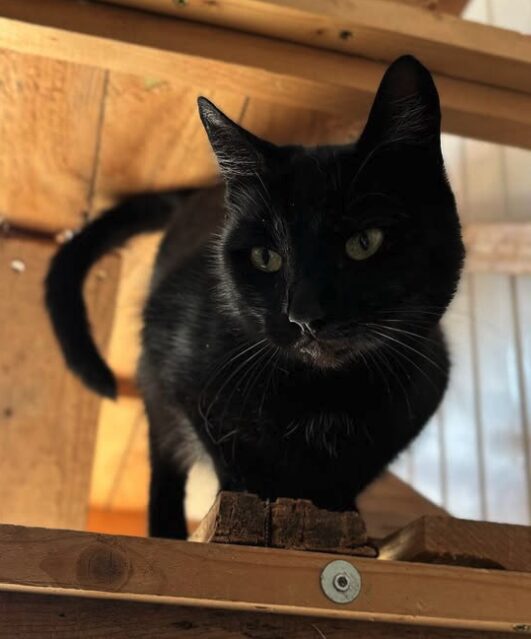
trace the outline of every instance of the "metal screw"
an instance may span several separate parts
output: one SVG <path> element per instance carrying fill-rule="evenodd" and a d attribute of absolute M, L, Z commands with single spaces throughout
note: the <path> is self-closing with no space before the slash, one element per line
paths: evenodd
<path fill-rule="evenodd" d="M 328 598 L 336 603 L 348 603 L 354 600 L 360 594 L 361 588 L 361 577 L 359 572 L 348 562 L 341 560 L 337 560 L 329 563 L 323 570 L 321 574 L 321 586 L 323 591 Z"/>
<path fill-rule="evenodd" d="M 334 577 L 333 582 L 334 587 L 340 592 L 344 592 L 347 591 L 350 585 L 350 581 L 347 575 L 343 574 L 339 574 Z"/>

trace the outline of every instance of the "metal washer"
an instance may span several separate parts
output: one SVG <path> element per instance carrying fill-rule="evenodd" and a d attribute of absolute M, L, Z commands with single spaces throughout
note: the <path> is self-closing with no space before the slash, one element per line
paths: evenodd
<path fill-rule="evenodd" d="M 360 593 L 361 589 L 361 576 L 357 569 L 348 562 L 341 560 L 335 560 L 326 565 L 321 574 L 320 580 L 322 589 L 325 595 L 333 602 L 343 604 L 349 603 L 356 599 Z"/>

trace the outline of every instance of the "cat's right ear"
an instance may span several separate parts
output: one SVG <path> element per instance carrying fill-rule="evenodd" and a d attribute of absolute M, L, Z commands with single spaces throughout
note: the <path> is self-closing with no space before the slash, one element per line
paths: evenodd
<path fill-rule="evenodd" d="M 256 175 L 264 169 L 268 155 L 275 148 L 272 144 L 260 139 L 244 129 L 229 118 L 205 97 L 198 97 L 198 104 L 200 117 L 219 165 L 221 173 L 226 180 Z"/>

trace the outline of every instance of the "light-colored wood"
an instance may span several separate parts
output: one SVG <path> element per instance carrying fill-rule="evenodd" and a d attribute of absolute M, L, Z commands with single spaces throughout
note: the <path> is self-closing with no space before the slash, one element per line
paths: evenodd
<path fill-rule="evenodd" d="M 116 4 L 169 14 L 181 19 L 220 26 L 377 60 L 391 62 L 404 53 L 414 54 L 433 71 L 451 77 L 527 92 L 531 91 L 531 41 L 520 33 L 463 20 L 452 15 L 427 11 L 420 7 L 391 3 L 387 0 L 337 0 L 333 2 L 322 2 L 318 0 L 218 0 L 214 3 L 206 3 L 202 0 L 188 0 L 182 3 L 163 0 L 112 0 Z"/>
<path fill-rule="evenodd" d="M 0 590 L 42 594 L 69 595 L 184 605 L 247 611 L 277 612 L 311 616 L 458 629 L 474 629 L 497 633 L 515 631 L 525 624 L 531 624 L 529 601 L 531 574 L 426 565 L 346 557 L 360 571 L 362 586 L 360 594 L 352 603 L 339 605 L 331 602 L 320 589 L 320 572 L 331 560 L 342 556 L 294 551 L 125 537 L 110 537 L 86 533 L 3 526 L 0 530 Z"/>
<path fill-rule="evenodd" d="M 510 570 L 520 572 L 531 572 L 531 527 L 462 520 L 449 517 L 433 517 L 427 516 L 414 522 L 384 541 L 380 546 L 380 558 L 385 559 L 444 564 Z"/>
<path fill-rule="evenodd" d="M 419 7 L 430 10 L 449 14 L 460 15 L 464 10 L 470 1 L 471 0 L 392 0 L 392 1 Z"/>
<path fill-rule="evenodd" d="M 0 487 L 0 521 L 60 527 L 84 528 L 98 412 L 101 400 L 85 389 L 66 369 L 44 310 L 43 283 L 50 258 L 57 248 L 55 244 L 0 236 L 0 298 L 4 301 L 0 307 Z M 99 265 L 87 283 L 86 296 L 94 323 L 98 343 L 104 348 L 108 338 L 114 311 L 114 298 L 119 271 L 119 259 L 111 255 Z"/>
<path fill-rule="evenodd" d="M 105 82 L 105 72 L 101 70 L 7 51 L 0 51 L 0 176 L 0 215 L 11 222 L 50 232 L 79 228 L 89 207 L 93 184 L 99 125 Z"/>
<path fill-rule="evenodd" d="M 375 538 L 383 538 L 406 526 L 413 521 L 425 515 L 443 516 L 447 515 L 444 509 L 436 505 L 390 472 L 386 472 L 363 492 L 357 501 L 360 512 L 366 524 L 369 536 Z"/>
<path fill-rule="evenodd" d="M 14 4 L 8 0 L 0 1 L 0 46 L 19 51 L 39 54 L 126 72 L 172 80 L 177 79 L 193 86 L 232 91 L 299 107 L 340 114 L 350 113 L 353 120 L 366 114 L 386 65 L 334 52 L 219 28 L 114 6 L 74 4 L 66 0 L 48 0 L 45 6 L 37 0 Z M 531 95 L 439 75 L 436 79 L 440 93 L 443 112 L 443 126 L 446 131 L 531 148 Z"/>
<path fill-rule="evenodd" d="M 196 607 L 173 606 L 93 599 L 0 592 L 0 633 L 5 637 L 21 639 L 99 639 L 106 636 L 115 639 L 350 639 L 357 637 L 366 639 L 481 639 L 492 637 L 499 639 L 513 639 L 518 635 L 498 632 L 486 635 L 483 631 L 446 629 L 369 621 L 348 621 L 293 615 L 219 610 Z"/>

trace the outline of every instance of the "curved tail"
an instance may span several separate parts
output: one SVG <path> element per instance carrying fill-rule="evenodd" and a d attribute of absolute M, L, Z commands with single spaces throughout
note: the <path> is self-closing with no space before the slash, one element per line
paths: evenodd
<path fill-rule="evenodd" d="M 112 250 L 121 246 L 129 239 L 138 234 L 160 230 L 166 227 L 174 212 L 179 196 L 188 193 L 184 191 L 164 194 L 144 194 L 130 197 L 89 224 L 78 234 L 63 245 L 52 259 L 45 283 L 45 294 L 46 304 L 53 328 L 68 366 L 75 373 L 93 390 L 102 395 L 111 398 L 116 398 L 117 386 L 115 376 L 101 356 L 94 342 L 83 296 L 83 284 L 90 267 L 102 256 Z"/>

